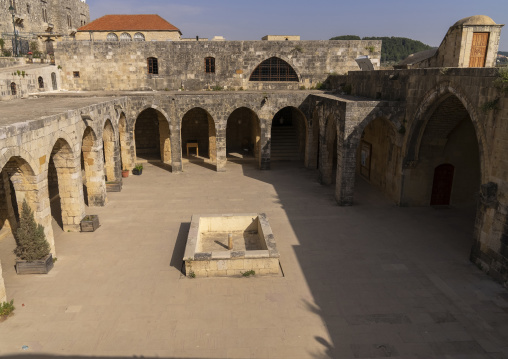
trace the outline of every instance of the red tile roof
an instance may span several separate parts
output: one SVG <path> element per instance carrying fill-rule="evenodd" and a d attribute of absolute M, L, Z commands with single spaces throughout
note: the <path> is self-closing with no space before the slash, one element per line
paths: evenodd
<path fill-rule="evenodd" d="M 79 28 L 78 31 L 180 31 L 179 29 L 158 15 L 105 15 Z"/>

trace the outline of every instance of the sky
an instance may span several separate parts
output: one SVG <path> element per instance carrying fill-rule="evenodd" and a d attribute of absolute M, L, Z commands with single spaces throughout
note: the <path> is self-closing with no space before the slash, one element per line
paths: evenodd
<path fill-rule="evenodd" d="M 424 1 L 406 0 L 375 0 L 352 1 L 330 0 L 293 0 L 289 1 L 265 0 L 248 1 L 242 0 L 100 0 L 86 0 L 90 7 L 91 21 L 106 14 L 158 14 L 180 29 L 184 37 L 192 38 L 198 36 L 211 39 L 215 35 L 223 36 L 228 40 L 259 40 L 265 35 L 300 35 L 302 40 L 326 40 L 334 36 L 344 35 L 373 36 L 394 36 L 411 38 L 433 46 L 439 46 L 449 27 L 462 18 L 474 15 L 488 15 L 498 24 L 508 24 L 508 0 L 428 0 Z M 508 27 L 502 29 L 499 51 L 508 51 Z"/>

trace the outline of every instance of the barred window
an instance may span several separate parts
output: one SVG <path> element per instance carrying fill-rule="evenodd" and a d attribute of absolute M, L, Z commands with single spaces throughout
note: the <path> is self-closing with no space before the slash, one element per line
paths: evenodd
<path fill-rule="evenodd" d="M 205 73 L 215 73 L 215 58 L 213 57 L 206 57 L 205 60 Z"/>
<path fill-rule="evenodd" d="M 130 34 L 126 33 L 122 33 L 120 36 L 120 41 L 132 41 L 132 38 Z"/>
<path fill-rule="evenodd" d="M 153 57 L 151 57 L 147 59 L 148 73 L 151 74 L 158 74 L 158 59 Z"/>
<path fill-rule="evenodd" d="M 11 86 L 11 93 L 12 95 L 16 95 L 17 94 L 17 90 L 16 85 L 13 81 L 10 86 Z"/>
<path fill-rule="evenodd" d="M 134 34 L 134 41 L 145 41 L 145 37 L 141 32 L 140 34 L 139 32 Z"/>
<path fill-rule="evenodd" d="M 109 33 L 107 36 L 106 40 L 109 41 L 118 41 L 118 36 L 114 33 Z"/>
<path fill-rule="evenodd" d="M 288 63 L 281 59 L 276 57 L 271 57 L 258 65 L 251 75 L 249 81 L 299 81 L 297 74 L 294 70 Z"/>

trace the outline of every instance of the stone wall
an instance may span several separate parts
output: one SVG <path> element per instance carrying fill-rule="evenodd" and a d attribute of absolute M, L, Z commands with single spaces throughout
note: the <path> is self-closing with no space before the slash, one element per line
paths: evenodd
<path fill-rule="evenodd" d="M 188 42 L 100 42 L 80 41 L 80 42 L 58 42 L 55 54 L 57 64 L 62 65 L 64 88 L 70 90 L 202 90 L 220 87 L 227 89 L 297 89 L 302 86 L 309 88 L 325 80 L 329 73 L 342 73 L 359 68 L 354 59 L 363 55 L 369 55 L 377 67 L 380 57 L 381 41 L 256 41 Z M 299 82 L 250 82 L 249 77 L 257 66 L 263 61 L 274 56 L 278 57 L 291 65 L 298 75 Z M 147 60 L 150 56 L 158 59 L 158 75 L 148 74 Z M 215 57 L 215 73 L 205 73 L 205 57 Z M 81 74 L 79 79 L 72 74 L 77 71 Z M 370 52 L 369 47 L 374 47 L 374 52 Z"/>
<path fill-rule="evenodd" d="M 29 94 L 35 94 L 43 92 L 47 92 L 57 90 L 61 88 L 60 71 L 54 66 L 40 66 L 42 67 L 26 68 L 19 70 L 15 68 L 10 69 L 6 69 L 0 73 L 0 101 L 4 101 L 19 98 L 28 98 Z M 16 95 L 13 94 L 11 86 L 12 83 L 16 84 Z M 39 78 L 42 78 L 42 88 L 40 84 Z"/>
<path fill-rule="evenodd" d="M 508 200 L 504 194 L 508 192 L 508 163 L 504 160 L 508 147 L 504 138 L 508 130 L 508 93 L 499 88 L 498 69 L 451 68 L 447 69 L 404 70 L 365 72 L 351 72 L 346 76 L 330 77 L 330 83 L 340 91 L 353 95 L 383 100 L 398 101 L 405 107 L 403 115 L 398 118 L 399 127 L 395 127 L 401 139 L 401 152 L 398 180 L 401 189 L 397 202 L 401 205 L 429 205 L 434 167 L 441 163 L 453 163 L 457 168 L 456 178 L 464 180 L 455 183 L 452 195 L 452 205 L 460 205 L 477 201 L 478 205 L 472 260 L 499 281 L 508 281 L 508 244 L 505 239 L 508 235 Z M 434 128 L 428 124 L 432 116 L 437 116 Z M 474 132 L 473 139 L 468 138 L 470 131 Z M 437 111 L 446 104 L 442 112 Z"/>
<path fill-rule="evenodd" d="M 36 0 L 15 0 L 16 16 L 16 28 L 24 40 L 30 40 L 40 38 L 40 52 L 45 50 L 43 39 L 51 36 L 53 40 L 58 37 L 64 36 L 68 36 L 79 27 L 84 20 L 87 24 L 90 20 L 89 9 L 88 4 L 79 0 L 50 0 L 46 1 Z M 13 0 L 0 0 L 0 32 L 7 34 L 13 34 L 12 16 L 7 10 Z M 12 49 L 11 37 L 4 37 L 6 49 Z M 43 9 L 45 9 L 47 16 L 47 23 L 43 18 Z M 68 26 L 67 15 L 71 17 L 72 26 Z M 54 26 L 52 30 L 47 32 L 49 23 Z"/>

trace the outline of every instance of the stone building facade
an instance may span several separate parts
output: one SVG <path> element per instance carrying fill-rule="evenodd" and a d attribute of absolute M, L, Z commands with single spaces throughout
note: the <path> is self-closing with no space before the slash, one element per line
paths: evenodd
<path fill-rule="evenodd" d="M 104 206 L 107 202 L 106 181 L 120 182 L 122 169 L 132 169 L 138 157 L 147 156 L 169 170 L 168 177 L 183 170 L 189 147 L 217 171 L 227 171 L 228 154 L 243 150 L 254 158 L 260 170 L 268 170 L 278 165 L 275 159 L 282 157 L 280 142 L 291 131 L 293 159 L 318 172 L 321 184 L 334 186 L 336 202 L 342 206 L 354 205 L 356 180 L 365 179 L 399 206 L 453 206 L 476 211 L 476 219 L 471 226 L 471 260 L 499 282 L 508 285 L 508 164 L 505 159 L 508 148 L 508 85 L 496 68 L 449 68 L 367 71 L 352 71 L 355 57 L 368 54 L 379 59 L 381 42 L 265 41 L 136 43 L 84 42 L 59 42 L 56 62 L 62 66 L 62 87 L 71 90 L 151 90 L 122 93 L 102 91 L 105 97 L 71 94 L 30 100 L 33 106 L 52 106 L 62 111 L 38 117 L 29 112 L 18 114 L 19 101 L 6 102 L 3 109 L 17 115 L 0 122 L 0 223 L 15 230 L 17 223 L 15 207 L 25 199 L 34 210 L 37 221 L 44 226 L 52 252 L 56 253 L 52 230 L 51 198 L 59 198 L 63 231 L 77 231 L 86 206 Z M 285 61 L 298 76 L 295 82 L 248 81 L 259 65 L 272 57 Z M 164 91 L 174 89 L 205 89 L 210 86 L 257 89 L 262 91 L 221 91 L 203 92 Z M 291 91 L 297 86 L 309 86 L 326 79 L 328 92 L 303 90 Z M 146 74 L 148 58 L 160 59 L 158 74 Z M 207 73 L 207 58 L 215 58 L 214 73 Z M 0 276 L 0 301 L 10 295 L 3 288 Z M 330 74 L 339 71 L 350 71 L 344 75 Z"/>
<path fill-rule="evenodd" d="M 39 41 L 39 50 L 45 52 L 52 52 L 52 43 L 67 38 L 72 38 L 75 34 L 78 28 L 86 24 L 90 21 L 90 17 L 88 4 L 83 0 L 0 0 L 0 31 L 6 44 L 6 49 L 12 49 L 13 28 L 12 17 L 8 10 L 9 6 L 15 7 L 15 21 L 16 29 L 19 34 L 20 41 L 27 42 L 35 40 Z"/>
<path fill-rule="evenodd" d="M 432 49 L 411 55 L 406 59 L 396 66 L 396 68 L 421 68 L 444 67 L 495 67 L 499 44 L 501 29 L 504 25 L 496 24 L 490 17 L 482 15 L 476 15 L 459 20 L 452 26 L 449 29 L 438 49 Z"/>
<path fill-rule="evenodd" d="M 381 49 L 381 41 L 377 40 L 367 41 L 231 41 L 157 42 L 93 42 L 87 41 L 59 43 L 55 53 L 56 63 L 62 66 L 64 86 L 70 90 L 203 90 L 215 88 L 232 89 L 253 89 L 257 90 L 310 88 L 320 82 L 325 81 L 330 74 L 337 73 L 342 74 L 359 68 L 355 60 L 359 56 L 370 56 L 375 66 L 379 68 Z M 252 73 L 264 61 L 275 57 L 287 63 L 296 73 L 296 81 L 249 81 Z M 151 58 L 157 60 L 158 72 L 152 74 L 146 60 Z M 207 68 L 207 59 L 213 59 L 214 68 Z"/>

